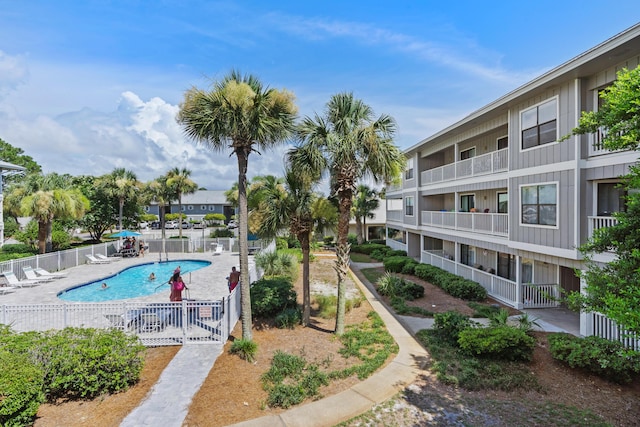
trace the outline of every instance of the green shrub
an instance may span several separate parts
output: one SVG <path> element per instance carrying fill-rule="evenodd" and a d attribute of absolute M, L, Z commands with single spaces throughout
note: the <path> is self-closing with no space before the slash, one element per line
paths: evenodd
<path fill-rule="evenodd" d="M 438 286 L 435 282 L 436 277 L 444 271 L 437 267 L 428 264 L 424 264 L 420 263 L 415 268 L 415 275 L 419 278 Z"/>
<path fill-rule="evenodd" d="M 381 244 L 366 243 L 361 245 L 353 244 L 351 247 L 351 252 L 362 253 L 370 256 L 372 252 L 376 250 L 382 250 L 386 251 L 391 250 L 388 246 Z"/>
<path fill-rule="evenodd" d="M 323 244 L 327 246 L 332 246 L 334 243 L 334 236 L 324 236 L 323 239 Z"/>
<path fill-rule="evenodd" d="M 1 249 L 2 253 L 12 254 L 21 253 L 27 253 L 33 255 L 37 253 L 37 250 L 30 245 L 20 243 L 22 244 L 5 244 Z"/>
<path fill-rule="evenodd" d="M 371 252 L 369 256 L 374 259 L 378 261 L 382 261 L 386 256 L 386 254 L 390 248 L 385 247 L 385 248 L 376 249 L 372 251 Z"/>
<path fill-rule="evenodd" d="M 256 266 L 263 270 L 264 276 L 270 277 L 279 276 L 284 276 L 289 277 L 292 281 L 298 276 L 298 260 L 294 255 L 283 251 L 260 251 L 255 257 L 255 262 Z"/>
<path fill-rule="evenodd" d="M 446 311 L 448 312 L 434 314 L 434 333 L 440 338 L 451 344 L 458 345 L 458 340 L 460 333 L 464 330 L 474 327 L 474 324 L 469 317 L 458 312 L 454 311 Z"/>
<path fill-rule="evenodd" d="M 400 273 L 406 263 L 412 261 L 412 258 L 404 256 L 389 256 L 383 259 L 383 263 L 385 271 L 397 273 Z"/>
<path fill-rule="evenodd" d="M 230 237 L 234 237 L 234 233 L 233 230 L 229 230 L 225 228 L 217 228 L 211 232 L 210 235 L 211 238 L 219 238 Z"/>
<path fill-rule="evenodd" d="M 272 317 L 288 308 L 295 308 L 297 305 L 296 299 L 297 295 L 289 278 L 263 278 L 253 283 L 250 290 L 252 311 L 256 317 Z"/>
<path fill-rule="evenodd" d="M 532 357 L 535 344 L 535 339 L 519 329 L 506 326 L 497 326 L 499 327 L 477 328 L 471 328 L 463 330 L 459 334 L 458 343 L 461 349 L 469 354 L 477 356 L 504 360 L 517 361 L 530 361 Z"/>
<path fill-rule="evenodd" d="M 289 246 L 288 245 L 287 239 L 286 239 L 282 237 L 277 237 L 276 240 L 276 250 L 279 250 L 288 249 Z"/>
<path fill-rule="evenodd" d="M 411 301 L 420 298 L 424 296 L 424 289 L 422 286 L 398 277 L 392 275 L 387 273 L 376 282 L 377 291 L 381 295 L 390 297 L 397 297 Z"/>
<path fill-rule="evenodd" d="M 250 363 L 254 361 L 257 351 L 258 346 L 256 342 L 251 340 L 243 339 L 235 339 L 232 344 L 229 351 L 232 354 L 238 355 L 241 359 L 245 360 Z"/>
<path fill-rule="evenodd" d="M 405 257 L 407 256 L 407 252 L 404 250 L 394 250 L 390 249 L 387 253 L 387 256 L 396 256 Z"/>
<path fill-rule="evenodd" d="M 143 355 L 145 348 L 136 337 L 114 329 L 100 330 L 88 328 L 66 328 L 59 331 L 46 332 L 39 340 L 36 357 L 45 372 L 44 390 L 50 400 L 60 397 L 83 398 L 92 398 L 101 394 L 121 391 L 138 381 L 144 362 Z"/>
<path fill-rule="evenodd" d="M 275 318 L 275 323 L 277 328 L 284 329 L 284 328 L 293 329 L 302 322 L 302 316 L 300 310 L 297 308 L 288 308 L 279 313 Z"/>
<path fill-rule="evenodd" d="M 43 373 L 40 368 L 30 361 L 26 354 L 7 351 L 3 349 L 0 352 L 0 373 L 0 425 L 8 427 L 32 425 L 40 404 L 44 402 L 43 383 Z"/>
<path fill-rule="evenodd" d="M 401 273 L 404 274 L 411 275 L 415 275 L 415 268 L 418 264 L 419 263 L 412 259 L 410 262 L 406 262 L 403 267 Z"/>
<path fill-rule="evenodd" d="M 621 343 L 594 336 L 582 338 L 567 334 L 549 334 L 550 352 L 555 359 L 565 362 L 571 367 L 585 369 L 613 382 L 622 383 L 629 383 L 640 375 L 640 352 L 626 349 Z"/>

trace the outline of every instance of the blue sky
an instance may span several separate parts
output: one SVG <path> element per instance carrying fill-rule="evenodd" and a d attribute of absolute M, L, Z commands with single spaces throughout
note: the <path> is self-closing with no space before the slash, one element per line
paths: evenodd
<path fill-rule="evenodd" d="M 204 88 L 233 69 L 257 75 L 267 86 L 293 90 L 301 116 L 321 113 L 332 94 L 349 91 L 372 107 L 376 114 L 390 114 L 399 123 L 395 143 L 404 150 L 510 91 L 639 22 L 637 1 L 618 0 L 613 4 L 568 0 L 526 2 L 336 1 L 142 1 L 0 0 L 0 137 L 32 157 L 48 172 L 101 175 L 121 166 L 134 171 L 143 182 L 154 179 L 175 166 L 191 168 L 195 182 L 209 189 L 228 189 L 237 178 L 237 163 L 226 153 L 215 153 L 186 139 L 174 119 L 185 91 L 192 86 Z M 249 157 L 249 176 L 282 173 L 282 161 L 287 145 L 274 151 Z"/>

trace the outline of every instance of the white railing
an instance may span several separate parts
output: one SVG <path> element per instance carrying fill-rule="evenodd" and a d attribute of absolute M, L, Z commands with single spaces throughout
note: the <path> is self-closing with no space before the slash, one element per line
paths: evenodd
<path fill-rule="evenodd" d="M 560 296 L 559 291 L 559 286 L 556 284 L 522 284 L 522 302 L 525 308 L 542 308 L 555 307 L 559 306 L 559 300 Z"/>
<path fill-rule="evenodd" d="M 508 236 L 508 214 L 498 213 L 479 213 L 459 212 L 437 211 L 421 211 L 421 225 L 426 225 L 434 227 L 461 230 L 493 235 Z"/>
<path fill-rule="evenodd" d="M 394 210 L 390 211 L 386 211 L 386 219 L 391 221 L 402 222 L 404 218 L 403 215 L 403 211 L 401 210 Z"/>
<path fill-rule="evenodd" d="M 604 140 L 606 136 L 606 132 L 603 128 L 599 128 L 597 132 L 590 135 L 590 140 L 588 154 L 590 156 L 595 156 L 609 154 L 621 151 L 626 151 L 621 149 L 619 150 L 609 150 L 604 147 Z"/>
<path fill-rule="evenodd" d="M 614 226 L 619 222 L 616 218 L 609 216 L 588 216 L 588 237 L 591 238 L 596 230 L 603 228 L 606 228 Z"/>
<path fill-rule="evenodd" d="M 69 327 L 116 328 L 130 334 L 136 334 L 144 345 L 152 346 L 172 345 L 203 342 L 226 342 L 231 330 L 239 319 L 240 309 L 240 297 L 238 289 L 231 294 L 219 301 L 184 300 L 180 303 L 172 302 L 147 303 L 138 302 L 74 303 L 46 304 L 7 304 L 0 306 L 0 323 L 9 325 L 15 332 L 57 330 Z"/>
<path fill-rule="evenodd" d="M 391 239 L 387 238 L 386 241 L 386 245 L 393 249 L 394 250 L 407 250 L 407 245 L 404 243 Z"/>
<path fill-rule="evenodd" d="M 508 148 L 504 148 L 493 152 L 452 163 L 442 166 L 427 170 L 421 172 L 421 179 L 420 184 L 422 185 L 483 175 L 506 171 L 508 170 Z"/>
<path fill-rule="evenodd" d="M 621 342 L 625 347 L 636 351 L 640 351 L 640 336 L 631 333 L 626 329 L 607 317 L 599 313 L 585 313 L 583 319 L 586 323 L 586 331 L 585 335 L 590 336 L 596 336 L 613 341 Z"/>

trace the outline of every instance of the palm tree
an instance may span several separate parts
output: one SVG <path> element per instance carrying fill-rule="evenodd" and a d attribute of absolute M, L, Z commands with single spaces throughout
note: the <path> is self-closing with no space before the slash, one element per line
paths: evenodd
<path fill-rule="evenodd" d="M 14 212 L 19 212 L 21 216 L 30 216 L 38 222 L 38 249 L 41 254 L 52 251 L 52 227 L 54 219 L 79 219 L 89 207 L 89 200 L 76 188 L 72 188 L 69 176 L 63 176 L 53 173 L 45 175 L 32 174 L 27 179 L 10 190 L 11 195 L 8 200 L 20 203 L 9 207 Z"/>
<path fill-rule="evenodd" d="M 123 230 L 123 209 L 126 201 L 135 197 L 140 190 L 142 185 L 135 174 L 135 173 L 124 168 L 117 168 L 105 177 L 104 183 L 107 188 L 108 193 L 113 197 L 118 198 L 119 213 L 118 222 L 119 230 Z"/>
<path fill-rule="evenodd" d="M 174 192 L 178 201 L 180 218 L 179 237 L 182 240 L 182 194 L 192 194 L 196 191 L 198 187 L 196 183 L 190 179 L 191 171 L 185 168 L 181 168 L 175 167 L 168 172 L 166 183 Z"/>
<path fill-rule="evenodd" d="M 316 114 L 314 118 L 306 117 L 297 129 L 297 137 L 303 143 L 291 151 L 290 156 L 296 164 L 311 171 L 312 176 L 322 171 L 330 171 L 332 195 L 337 196 L 339 213 L 336 269 L 338 277 L 338 295 L 335 333 L 339 335 L 344 334 L 344 319 L 346 303 L 344 278 L 348 272 L 350 247 L 347 240 L 353 197 L 358 180 L 370 177 L 377 183 L 397 179 L 405 164 L 405 157 L 392 140 L 396 127 L 394 119 L 387 115 L 382 115 L 375 120 L 372 109 L 349 93 L 343 93 L 332 96 L 328 103 L 325 118 Z"/>
<path fill-rule="evenodd" d="M 356 196 L 353 203 L 353 211 L 356 222 L 357 243 L 362 244 L 364 240 L 369 240 L 365 236 L 363 240 L 363 236 L 366 233 L 366 218 L 374 218 L 373 211 L 379 207 L 379 200 L 377 196 L 377 192 L 365 185 L 360 184 L 356 190 Z"/>
<path fill-rule="evenodd" d="M 327 197 L 317 197 L 313 203 L 312 209 L 316 232 L 320 234 L 320 236 L 324 237 L 327 230 L 335 230 L 339 217 L 337 208 Z"/>
<path fill-rule="evenodd" d="M 284 185 L 265 185 L 260 191 L 258 211 L 261 220 L 259 234 L 266 237 L 274 237 L 283 229 L 288 227 L 290 233 L 296 236 L 300 243 L 303 256 L 303 309 L 302 324 L 308 327 L 310 320 L 310 284 L 309 280 L 310 244 L 314 223 L 312 208 L 315 197 L 311 187 L 318 181 L 291 168 L 285 171 Z M 279 181 L 267 180 L 268 183 L 273 184 Z"/>
<path fill-rule="evenodd" d="M 250 233 L 254 233 L 261 234 L 264 211 L 261 206 L 265 198 L 278 198 L 282 199 L 287 196 L 283 178 L 279 178 L 272 175 L 265 176 L 255 176 L 247 188 L 247 204 L 249 212 L 248 217 L 248 225 Z M 264 236 L 262 237 L 274 237 L 274 235 Z"/>
<path fill-rule="evenodd" d="M 247 190 L 246 186 L 248 159 L 251 152 L 268 149 L 287 140 L 293 129 L 297 111 L 294 102 L 293 94 L 288 91 L 266 88 L 257 77 L 250 75 L 243 76 L 237 71 L 233 71 L 216 83 L 210 91 L 193 88 L 187 91 L 177 118 L 178 122 L 182 125 L 187 136 L 198 142 L 204 143 L 215 151 L 222 151 L 229 148 L 236 157 L 238 164 L 238 188 L 240 261 L 241 283 L 242 333 L 243 339 L 252 340 L 252 326 L 248 260 L 248 225 Z"/>
<path fill-rule="evenodd" d="M 166 240 L 165 220 L 165 207 L 170 204 L 170 201 L 173 196 L 171 188 L 167 184 L 167 176 L 162 176 L 150 182 L 145 186 L 144 191 L 151 200 L 155 200 L 158 205 L 160 225 L 162 241 L 162 248 L 160 254 L 160 260 L 162 256 L 162 252 L 166 254 L 165 242 Z"/>

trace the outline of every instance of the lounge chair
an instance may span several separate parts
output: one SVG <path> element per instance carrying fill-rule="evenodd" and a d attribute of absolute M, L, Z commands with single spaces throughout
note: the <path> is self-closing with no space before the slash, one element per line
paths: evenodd
<path fill-rule="evenodd" d="M 14 287 L 12 286 L 0 286 L 0 295 L 6 294 L 8 292 L 17 288 Z"/>
<path fill-rule="evenodd" d="M 94 255 L 97 259 L 101 260 L 105 260 L 110 262 L 113 261 L 119 261 L 123 258 L 119 257 L 108 257 L 104 255 L 100 254 L 96 254 Z"/>
<path fill-rule="evenodd" d="M 6 279 L 9 285 L 11 286 L 23 288 L 24 287 L 30 287 L 37 286 L 42 283 L 42 281 L 26 280 L 19 280 L 12 271 L 5 271 L 1 273 Z"/>
<path fill-rule="evenodd" d="M 124 330 L 126 325 L 125 326 L 124 316 L 120 314 L 105 314 L 104 316 L 108 321 L 109 319 L 110 327 L 113 328 L 121 330 Z"/>
<path fill-rule="evenodd" d="M 36 272 L 34 271 L 32 267 L 28 266 L 21 267 L 27 279 L 28 280 L 44 282 L 48 282 L 51 281 L 55 279 L 56 278 L 52 277 L 37 276 Z"/>
<path fill-rule="evenodd" d="M 33 268 L 36 274 L 42 277 L 47 277 L 60 278 L 65 277 L 67 276 L 67 272 L 50 272 L 42 268 L 36 267 L 37 268 Z"/>
<path fill-rule="evenodd" d="M 221 255 L 223 252 L 224 247 L 220 244 L 219 244 L 215 246 L 213 253 L 214 257 L 216 255 Z"/>
<path fill-rule="evenodd" d="M 89 259 L 89 263 L 92 264 L 109 264 L 113 261 L 109 260 L 101 260 L 92 255 L 88 254 L 84 255 Z"/>

